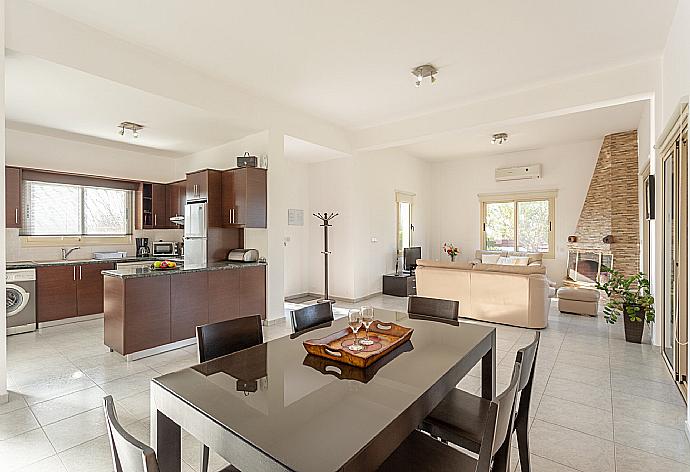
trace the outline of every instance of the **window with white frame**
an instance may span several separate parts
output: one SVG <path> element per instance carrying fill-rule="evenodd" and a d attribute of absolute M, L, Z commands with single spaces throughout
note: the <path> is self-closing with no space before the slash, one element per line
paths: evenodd
<path fill-rule="evenodd" d="M 412 246 L 412 243 L 414 227 L 412 223 L 412 219 L 414 202 L 414 194 L 405 192 L 397 191 L 396 196 L 397 226 L 397 248 L 398 254 L 402 254 L 403 250 Z"/>
<path fill-rule="evenodd" d="M 23 187 L 24 222 L 21 235 L 30 236 L 123 236 L 132 234 L 132 208 L 134 191 L 116 188 L 98 187 L 39 181 L 24 180 Z"/>
<path fill-rule="evenodd" d="M 488 195 L 480 196 L 481 214 L 481 233 L 482 249 L 487 250 L 506 251 L 535 252 L 544 253 L 546 258 L 555 258 L 555 229 L 554 225 L 555 203 L 556 192 L 547 192 L 536 194 L 522 194 Z"/>

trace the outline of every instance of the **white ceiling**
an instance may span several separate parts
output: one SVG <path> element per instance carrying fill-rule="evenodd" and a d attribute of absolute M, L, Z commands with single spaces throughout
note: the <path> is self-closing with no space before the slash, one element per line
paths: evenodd
<path fill-rule="evenodd" d="M 311 163 L 321 162 L 333 159 L 341 158 L 350 156 L 350 155 L 336 150 L 313 143 L 296 138 L 291 136 L 285 135 L 284 140 L 284 155 L 286 159 L 308 164 Z"/>
<path fill-rule="evenodd" d="M 678 0 L 583 0 L 570 2 L 497 0 L 488 2 L 465 0 L 438 0 L 431 2 L 388 0 L 335 2 L 266 0 L 262 1 L 161 0 L 104 2 L 88 0 L 32 0 L 42 6 L 226 80 L 257 95 L 269 97 L 346 127 L 363 127 L 425 113 L 469 101 L 655 56 L 662 50 Z M 437 84 L 414 88 L 410 68 L 430 61 L 441 69 Z M 136 119 L 130 107 L 129 114 L 118 119 Z"/>
<path fill-rule="evenodd" d="M 212 147 L 250 134 L 252 130 L 240 129 L 223 118 L 203 110 L 41 59 L 8 51 L 6 60 L 5 83 L 6 105 L 6 117 L 8 121 L 83 135 L 121 144 L 125 143 L 145 148 L 164 151 L 159 155 L 176 156 L 183 155 Z M 119 135 L 117 125 L 123 121 L 132 121 L 144 125 L 139 138 L 134 139 L 128 131 L 124 137 Z"/>
<path fill-rule="evenodd" d="M 608 134 L 636 129 L 648 105 L 646 100 L 544 119 L 504 125 L 499 127 L 479 127 L 438 137 L 434 139 L 401 147 L 405 151 L 416 157 L 435 161 L 469 157 L 476 157 L 543 148 L 547 146 L 602 138 Z M 501 145 L 492 145 L 490 141 L 493 133 L 504 132 L 509 134 L 508 142 Z"/>

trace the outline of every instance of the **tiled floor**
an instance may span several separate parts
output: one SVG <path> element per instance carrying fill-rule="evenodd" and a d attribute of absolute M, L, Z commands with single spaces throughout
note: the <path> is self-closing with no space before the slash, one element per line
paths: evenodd
<path fill-rule="evenodd" d="M 549 328 L 543 330 L 534 388 L 530 437 L 533 472 L 600 471 L 637 472 L 670 472 L 690 470 L 690 447 L 684 432 L 685 406 L 656 349 L 649 345 L 630 345 L 623 340 L 621 326 L 610 327 L 598 319 L 559 314 L 552 306 Z M 11 402 L 0 405 L 0 470 L 5 471 L 98 472 L 112 470 L 101 405 L 101 398 L 108 393 L 114 396 L 120 419 L 129 431 L 143 441 L 148 442 L 149 422 L 149 381 L 153 377 L 196 363 L 195 345 L 130 363 L 124 362 L 121 356 L 106 351 L 102 343 L 103 321 L 95 320 L 45 329 L 39 332 L 8 337 L 8 359 Z M 507 384 L 516 350 L 532 340 L 532 334 L 526 329 L 497 326 L 497 381 L 499 390 Z M 188 472 L 198 469 L 199 444 L 187 434 L 183 439 L 184 470 Z M 378 295 L 365 303 L 382 308 L 404 310 L 406 299 Z M 459 385 L 475 393 L 480 389 L 478 366 Z M 287 323 L 265 328 L 266 338 L 272 339 L 288 333 Z M 224 464 L 216 455 L 212 464 L 217 468 Z M 517 462 L 517 450 L 513 449 L 513 462 Z M 348 308 L 347 304 L 338 303 L 338 308 Z"/>

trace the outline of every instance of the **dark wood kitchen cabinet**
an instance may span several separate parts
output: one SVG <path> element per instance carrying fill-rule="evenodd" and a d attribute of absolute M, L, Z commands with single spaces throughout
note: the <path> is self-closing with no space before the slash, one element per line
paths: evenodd
<path fill-rule="evenodd" d="M 100 271 L 114 269 L 114 263 L 95 263 L 91 264 L 36 267 L 36 300 L 37 320 L 41 322 L 58 320 L 80 316 L 95 314 L 103 312 L 103 277 Z"/>
<path fill-rule="evenodd" d="M 155 184 L 151 184 L 152 190 L 152 228 L 157 229 L 169 228 L 166 207 L 167 203 L 167 192 L 166 194 L 167 185 L 154 183 Z"/>
<path fill-rule="evenodd" d="M 207 201 L 207 216 L 209 228 L 219 228 L 223 226 L 221 217 L 222 207 L 222 172 L 217 170 L 208 169 L 192 173 L 186 175 L 186 201 L 203 200 Z"/>
<path fill-rule="evenodd" d="M 115 268 L 114 263 L 94 263 L 92 264 L 83 264 L 77 267 L 77 315 L 80 316 L 94 314 L 103 312 L 103 277 L 100 271 L 107 270 L 111 270 Z"/>
<path fill-rule="evenodd" d="M 47 267 L 37 267 L 36 272 L 36 300 L 37 320 L 41 322 L 58 320 L 73 317 L 77 315 L 77 281 L 76 274 L 78 266 L 49 266 Z"/>
<path fill-rule="evenodd" d="M 174 182 L 166 185 L 166 220 L 169 228 L 178 228 L 180 227 L 170 221 L 170 217 L 184 216 L 185 195 L 186 189 L 184 181 Z"/>
<path fill-rule="evenodd" d="M 239 316 L 241 317 L 259 314 L 263 320 L 266 318 L 266 271 L 265 266 L 258 266 L 254 267 L 250 267 L 239 270 L 240 289 L 239 308 Z"/>
<path fill-rule="evenodd" d="M 170 304 L 171 342 L 192 338 L 196 337 L 196 326 L 208 324 L 208 308 L 209 300 L 204 296 L 208 289 L 208 277 L 207 272 L 194 272 L 185 274 L 178 274 L 170 277 Z"/>
<path fill-rule="evenodd" d="M 208 271 L 208 322 L 212 323 L 237 318 L 240 316 L 240 273 L 245 269 L 231 270 Z"/>
<path fill-rule="evenodd" d="M 207 200 L 209 191 L 208 172 L 207 170 L 203 170 L 187 174 L 186 179 L 186 194 L 187 200 Z"/>
<path fill-rule="evenodd" d="M 249 167 L 233 169 L 223 172 L 222 189 L 222 198 L 223 206 L 222 211 L 223 227 L 266 228 L 267 218 L 267 176 L 266 169 Z"/>
<path fill-rule="evenodd" d="M 13 167 L 5 167 L 6 197 L 6 228 L 22 228 L 21 189 L 21 169 Z"/>

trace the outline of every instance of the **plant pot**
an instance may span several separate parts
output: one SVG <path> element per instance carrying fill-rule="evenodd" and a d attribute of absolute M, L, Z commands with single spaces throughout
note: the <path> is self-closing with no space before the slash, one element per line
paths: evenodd
<path fill-rule="evenodd" d="M 625 337 L 627 342 L 637 343 L 641 343 L 642 338 L 644 329 L 645 318 L 644 313 L 640 313 L 640 318 L 643 318 L 639 321 L 632 321 L 629 316 L 626 312 L 625 305 L 623 308 L 623 319 L 624 323 Z"/>

